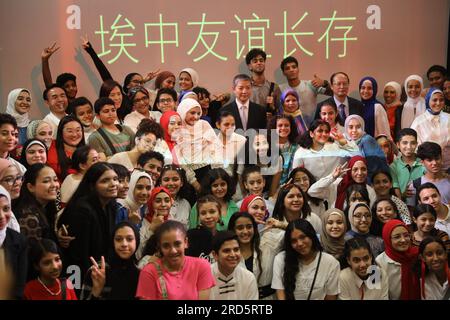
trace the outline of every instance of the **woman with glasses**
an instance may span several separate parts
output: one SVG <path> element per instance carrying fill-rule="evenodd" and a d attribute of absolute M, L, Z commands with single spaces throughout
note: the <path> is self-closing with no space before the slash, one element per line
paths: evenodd
<path fill-rule="evenodd" d="M 147 152 L 153 151 L 158 152 L 164 156 L 164 163 L 172 163 L 172 155 L 167 144 L 163 139 L 161 127 L 158 123 L 148 119 L 143 119 L 138 126 L 135 138 L 135 146 L 129 151 L 121 152 L 114 154 L 111 158 L 107 159 L 109 163 L 115 163 L 123 165 L 130 171 L 132 171 L 138 167 L 138 160 L 141 155 Z"/>
<path fill-rule="evenodd" d="M 0 184 L 8 193 L 11 200 L 13 209 L 10 220 L 8 224 L 8 228 L 10 228 L 20 233 L 20 226 L 13 212 L 15 208 L 16 200 L 19 197 L 23 179 L 23 175 L 19 171 L 17 167 L 7 160 L 3 159 L 0 159 Z"/>
<path fill-rule="evenodd" d="M 53 141 L 51 146 L 49 149 L 47 163 L 56 173 L 60 182 L 64 181 L 65 177 L 72 172 L 69 172 L 72 167 L 71 160 L 73 152 L 78 148 L 85 145 L 83 126 L 79 120 L 72 116 L 66 116 L 59 122 L 57 133 L 57 138 Z"/>
<path fill-rule="evenodd" d="M 384 249 L 383 239 L 370 233 L 370 230 L 373 218 L 369 207 L 366 203 L 362 202 L 354 202 L 350 207 L 348 211 L 348 220 L 350 224 L 351 228 L 345 235 L 345 241 L 356 237 L 360 238 L 364 238 L 369 244 L 374 257 L 377 257 Z"/>
<path fill-rule="evenodd" d="M 401 220 L 393 219 L 388 222 L 384 225 L 382 233 L 386 250 L 376 258 L 376 262 L 386 273 L 388 277 L 389 289 L 389 300 L 420 300 L 420 287 L 418 274 L 414 271 L 413 266 L 417 263 L 419 251 L 418 248 L 411 245 L 411 235 L 405 224 Z"/>
<path fill-rule="evenodd" d="M 131 128 L 135 133 L 140 122 L 144 119 L 150 119 L 159 123 L 161 116 L 161 112 L 157 111 L 150 111 L 150 98 L 149 93 L 144 87 L 138 86 L 130 89 L 128 93 L 128 98 L 132 103 L 134 111 L 127 115 L 124 120 L 124 124 Z"/>

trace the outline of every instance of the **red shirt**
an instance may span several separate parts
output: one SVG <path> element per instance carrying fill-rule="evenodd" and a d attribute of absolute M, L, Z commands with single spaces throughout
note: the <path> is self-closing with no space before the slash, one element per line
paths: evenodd
<path fill-rule="evenodd" d="M 60 165 L 59 164 L 57 151 L 56 146 L 56 140 L 53 140 L 50 147 L 48 151 L 47 160 L 47 165 L 51 167 L 55 172 L 61 184 L 63 182 L 65 177 L 62 177 L 61 174 L 62 174 Z M 71 152 L 65 151 L 67 157 L 71 159 L 73 152 Z M 67 174 L 69 174 L 73 173 L 69 167 L 69 169 Z"/>
<path fill-rule="evenodd" d="M 24 300 L 62 300 L 62 294 L 55 295 L 51 295 L 41 283 L 37 280 L 30 280 L 26 285 L 24 291 Z M 66 283 L 66 300 L 77 300 L 77 297 L 71 283 L 65 279 Z M 56 293 L 60 288 L 60 281 L 56 281 L 54 285 L 47 287 L 50 291 Z"/>

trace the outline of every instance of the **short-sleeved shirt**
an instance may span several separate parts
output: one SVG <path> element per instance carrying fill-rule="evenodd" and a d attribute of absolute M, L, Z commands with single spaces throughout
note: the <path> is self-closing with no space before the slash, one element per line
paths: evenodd
<path fill-rule="evenodd" d="M 162 264 L 161 260 L 157 261 L 161 268 L 169 300 L 198 300 L 199 296 L 199 291 L 205 290 L 213 287 L 215 283 L 209 262 L 204 259 L 186 256 L 185 255 L 182 269 L 178 272 L 169 272 Z M 162 291 L 157 269 L 153 263 L 150 263 L 143 268 L 140 274 L 137 288 L 136 297 L 149 300 L 162 300 Z"/>
<path fill-rule="evenodd" d="M 211 265 L 212 272 L 216 281 L 216 285 L 212 289 L 210 295 L 210 300 L 258 300 L 258 286 L 254 274 L 246 269 L 239 265 L 235 267 L 234 271 L 230 275 L 226 276 L 220 272 L 217 261 Z"/>
<path fill-rule="evenodd" d="M 381 281 L 377 284 L 372 284 L 369 279 L 363 280 L 350 268 L 348 267 L 340 271 L 340 278 L 339 285 L 340 291 L 339 300 L 388 300 L 388 288 L 389 288 L 387 276 L 385 272 L 380 268 L 380 279 Z"/>
<path fill-rule="evenodd" d="M 399 188 L 401 193 L 405 192 L 409 183 L 414 180 L 424 175 L 425 171 L 424 166 L 420 163 L 418 159 L 416 159 L 412 166 L 408 170 L 407 164 L 403 161 L 401 157 L 399 157 L 394 160 L 390 166 L 390 172 L 393 179 L 393 188 Z"/>
<path fill-rule="evenodd" d="M 380 267 L 381 269 L 385 271 L 388 277 L 389 289 L 389 300 L 399 300 L 401 295 L 401 263 L 397 262 L 392 259 L 384 252 L 376 258 L 376 262 Z"/>
<path fill-rule="evenodd" d="M 110 140 L 117 153 L 131 150 L 133 145 L 134 137 L 134 132 L 130 128 L 126 126 L 121 126 L 122 130 L 118 133 L 112 133 L 106 129 L 103 128 L 103 131 Z M 113 153 L 108 144 L 102 136 L 97 130 L 90 135 L 88 144 L 95 149 L 98 153 L 104 153 L 108 157 L 112 156 Z"/>
<path fill-rule="evenodd" d="M 334 257 L 322 251 L 322 256 L 313 290 L 310 299 L 313 300 L 323 300 L 328 295 L 339 295 L 339 286 L 340 264 Z M 320 253 L 318 252 L 314 260 L 307 265 L 299 264 L 299 272 L 297 273 L 294 294 L 295 300 L 307 300 L 313 281 Z M 283 276 L 285 261 L 285 251 L 281 252 L 275 257 L 273 271 L 272 288 L 278 290 L 284 290 L 283 280 Z"/>

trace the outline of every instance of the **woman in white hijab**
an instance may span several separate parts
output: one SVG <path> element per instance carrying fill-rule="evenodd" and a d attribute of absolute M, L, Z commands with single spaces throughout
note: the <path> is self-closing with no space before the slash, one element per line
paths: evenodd
<path fill-rule="evenodd" d="M 126 198 L 117 200 L 120 204 L 129 210 L 129 213 L 128 217 L 131 222 L 137 225 L 140 225 L 142 218 L 140 211 L 143 206 L 146 205 L 149 198 L 150 192 L 153 187 L 153 182 L 149 174 L 143 171 L 135 169 L 132 173 L 130 178 L 128 194 Z"/>
<path fill-rule="evenodd" d="M 26 133 L 27 127 L 30 123 L 29 114 L 29 109 L 30 111 L 32 101 L 30 92 L 26 89 L 22 88 L 18 88 L 13 90 L 9 93 L 7 102 L 6 113 L 10 114 L 16 119 L 18 127 L 19 133 L 19 144 L 23 144 L 27 139 Z"/>
<path fill-rule="evenodd" d="M 211 167 L 222 163 L 223 167 L 223 160 L 219 157 L 222 150 L 222 145 L 211 126 L 207 121 L 200 119 L 201 113 L 201 107 L 198 101 L 191 98 L 185 98 L 178 106 L 177 111 L 182 121 L 182 127 L 176 133 L 175 139 L 176 143 L 174 150 L 178 164 L 185 169 L 189 178 L 189 183 L 193 185 L 198 192 L 200 188 L 199 183 Z M 194 171 L 195 176 L 192 175 L 192 171 Z"/>
<path fill-rule="evenodd" d="M 410 128 L 412 123 L 417 117 L 425 112 L 426 108 L 425 103 L 425 98 L 421 97 L 421 93 L 423 89 L 423 80 L 420 76 L 416 75 L 410 75 L 405 81 L 404 85 L 407 96 L 407 100 L 404 105 L 403 108 L 401 120 L 401 128 Z"/>

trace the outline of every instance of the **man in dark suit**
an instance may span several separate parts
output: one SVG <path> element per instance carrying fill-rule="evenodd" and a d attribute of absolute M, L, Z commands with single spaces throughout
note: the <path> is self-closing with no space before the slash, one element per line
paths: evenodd
<path fill-rule="evenodd" d="M 363 115 L 363 110 L 364 106 L 360 101 L 355 99 L 348 96 L 349 88 L 349 78 L 347 74 L 343 72 L 336 72 L 331 76 L 330 81 L 331 88 L 333 92 L 333 96 L 330 98 L 318 104 L 316 109 L 315 118 L 316 119 L 320 118 L 320 108 L 323 104 L 327 104 L 336 105 L 340 120 L 340 124 L 344 127 L 345 120 L 348 115 L 356 114 L 362 117 Z"/>
<path fill-rule="evenodd" d="M 250 101 L 250 99 L 252 92 L 251 79 L 248 75 L 242 74 L 237 74 L 233 80 L 233 91 L 236 99 L 227 105 L 223 107 L 221 111 L 227 111 L 233 114 L 235 119 L 236 129 L 248 130 L 249 129 L 266 129 L 267 125 L 266 108 Z"/>

